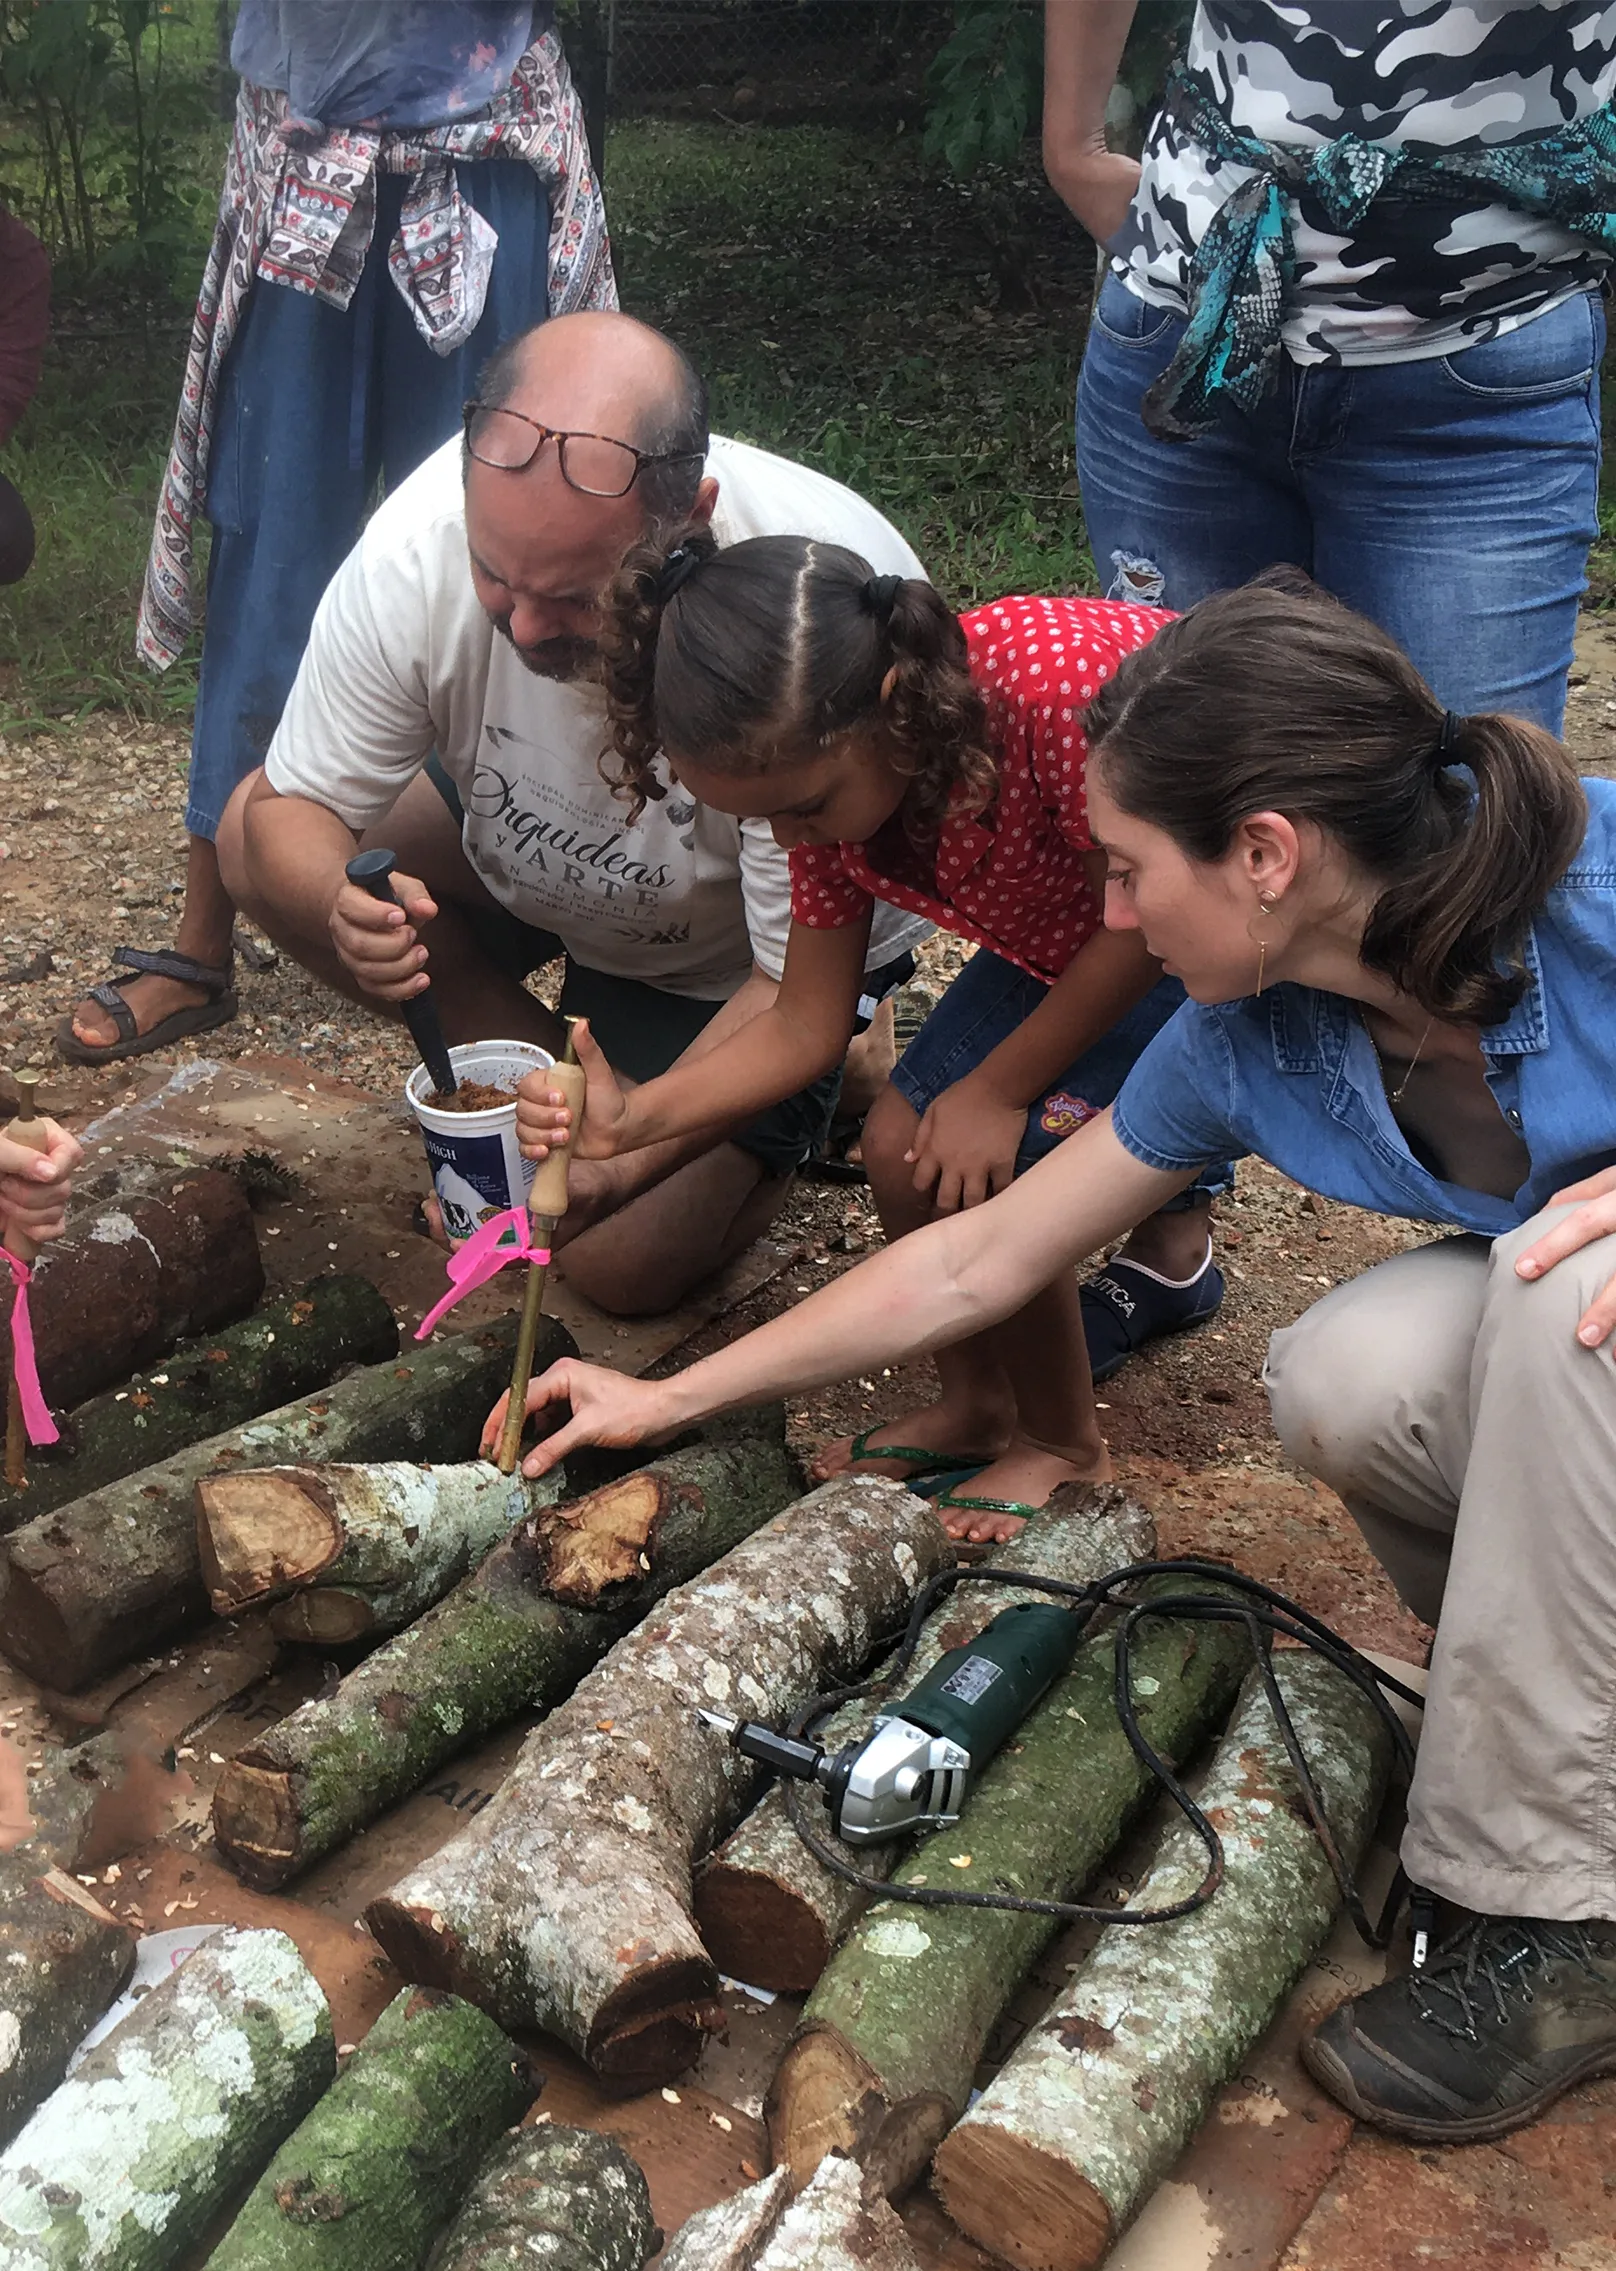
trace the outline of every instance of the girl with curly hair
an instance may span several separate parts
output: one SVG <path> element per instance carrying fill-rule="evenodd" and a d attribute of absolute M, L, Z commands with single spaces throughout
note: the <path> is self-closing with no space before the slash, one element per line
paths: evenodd
<path fill-rule="evenodd" d="M 1101 921 L 1104 863 L 1085 818 L 1083 706 L 1168 617 L 1154 610 L 1082 599 L 1003 599 L 957 619 L 927 581 L 873 575 L 856 553 L 806 538 L 764 537 L 722 549 L 692 536 L 667 557 L 649 544 L 628 555 L 610 596 L 605 647 L 617 786 L 637 812 L 674 778 L 704 805 L 768 822 L 791 858 L 793 923 L 777 1001 L 731 1040 L 631 1091 L 620 1087 L 582 1026 L 577 1043 L 589 1080 L 581 1127 L 537 1074 L 522 1085 L 517 1132 L 529 1157 L 569 1140 L 580 1157 L 607 1158 L 701 1128 L 728 1128 L 839 1063 L 852 1033 L 872 909 L 877 898 L 921 914 L 974 942 L 978 950 L 904 1056 L 865 1123 L 863 1157 L 888 1239 L 987 1199 L 1111 1102 L 1138 1054 L 1184 998 L 1135 935 L 1106 934 Z M 1063 1483 L 1109 1475 L 1091 1385 L 1146 1337 L 1206 1320 L 1222 1298 L 1205 1224 L 1219 1171 L 1135 1233 L 1126 1254 L 1082 1289 L 1067 1265 L 1013 1317 L 938 1352 L 939 1400 L 824 1451 L 819 1476 L 850 1469 L 931 1482 L 955 1536 L 1006 1538 Z"/>

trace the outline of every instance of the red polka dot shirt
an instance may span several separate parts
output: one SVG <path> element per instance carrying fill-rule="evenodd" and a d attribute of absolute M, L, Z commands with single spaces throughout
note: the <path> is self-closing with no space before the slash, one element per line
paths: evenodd
<path fill-rule="evenodd" d="M 1085 784 L 1087 746 L 1080 715 L 1126 654 L 1147 642 L 1170 617 L 1162 610 L 1084 598 L 1007 597 L 962 616 L 972 677 L 986 698 L 999 779 L 997 800 L 983 812 L 945 820 L 932 859 L 917 853 L 903 830 L 901 809 L 869 842 L 794 847 L 789 854 L 794 922 L 833 930 L 862 919 L 875 898 L 916 913 L 991 950 L 1044 982 L 1053 982 L 1102 923 L 1102 906 L 1090 882 L 1085 857 L 1096 849 L 1088 829 Z"/>

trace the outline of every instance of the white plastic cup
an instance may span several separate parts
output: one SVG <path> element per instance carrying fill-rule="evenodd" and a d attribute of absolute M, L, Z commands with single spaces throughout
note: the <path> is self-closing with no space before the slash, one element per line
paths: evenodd
<path fill-rule="evenodd" d="M 513 1091 L 508 1103 L 469 1113 L 439 1106 L 427 1067 L 418 1065 L 408 1077 L 404 1093 L 420 1127 L 445 1231 L 453 1245 L 462 1243 L 496 1214 L 524 1206 L 536 1167 L 522 1157 L 517 1144 L 515 1085 L 530 1072 L 549 1068 L 556 1060 L 540 1046 L 513 1040 L 491 1040 L 450 1047 L 449 1055 L 457 1080 L 507 1086 Z"/>

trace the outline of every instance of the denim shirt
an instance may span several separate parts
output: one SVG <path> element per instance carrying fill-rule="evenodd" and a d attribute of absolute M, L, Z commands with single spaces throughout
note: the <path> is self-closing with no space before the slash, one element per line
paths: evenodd
<path fill-rule="evenodd" d="M 1112 1110 L 1115 1131 L 1127 1150 L 1148 1166 L 1177 1174 L 1219 1158 L 1256 1153 L 1298 1182 L 1343 1203 L 1492 1236 L 1514 1229 L 1542 1208 L 1559 1188 L 1616 1161 L 1616 783 L 1588 778 L 1589 820 L 1581 848 L 1533 923 L 1525 949 L 1527 988 L 1509 1018 L 1480 1032 L 1487 1083 L 1510 1128 L 1524 1140 L 1531 1161 L 1527 1180 L 1508 1201 L 1444 1181 L 1418 1163 L 1392 1117 L 1378 1058 L 1355 1004 L 1338 995 L 1289 984 L 1223 1006 L 1184 1005 L 1139 1058 Z"/>

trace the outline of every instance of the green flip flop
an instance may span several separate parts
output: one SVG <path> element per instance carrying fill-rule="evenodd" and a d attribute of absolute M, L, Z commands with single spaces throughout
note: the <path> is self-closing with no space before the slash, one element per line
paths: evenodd
<path fill-rule="evenodd" d="M 945 1488 L 930 1499 L 935 1508 L 962 1511 L 999 1513 L 1017 1517 L 1024 1521 L 1032 1518 L 1046 1510 L 1042 1506 L 990 1496 L 967 1495 L 950 1488 Z"/>
<path fill-rule="evenodd" d="M 855 1438 L 850 1446 L 849 1466 L 864 1458 L 900 1461 L 914 1469 L 908 1481 L 913 1482 L 930 1475 L 942 1476 L 957 1475 L 963 1478 L 982 1469 L 983 1462 L 972 1454 L 933 1451 L 900 1445 L 872 1445 L 869 1438 L 883 1422 L 877 1421 Z"/>

